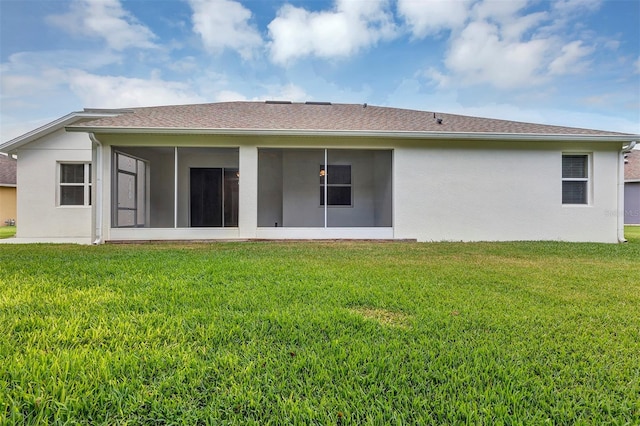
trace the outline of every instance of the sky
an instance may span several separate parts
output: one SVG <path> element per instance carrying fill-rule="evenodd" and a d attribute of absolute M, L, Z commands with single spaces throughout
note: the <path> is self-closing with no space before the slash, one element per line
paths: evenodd
<path fill-rule="evenodd" d="M 6 141 L 70 113 L 85 108 L 112 108 L 231 101 L 277 100 L 358 103 L 640 134 L 640 0 L 161 0 L 0 0 L 0 141 Z"/>

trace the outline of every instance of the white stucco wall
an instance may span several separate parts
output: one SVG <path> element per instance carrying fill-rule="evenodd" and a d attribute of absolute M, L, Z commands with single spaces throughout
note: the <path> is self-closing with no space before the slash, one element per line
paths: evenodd
<path fill-rule="evenodd" d="M 447 143 L 433 144 L 427 149 L 417 143 L 407 144 L 395 150 L 394 159 L 395 204 L 395 221 L 394 234 L 396 238 L 416 238 L 420 241 L 533 240 L 551 240 L 617 242 L 617 172 L 619 153 L 615 146 L 600 144 L 593 145 L 513 142 L 509 143 Z M 591 153 L 591 192 L 589 205 L 562 205 L 561 165 L 563 152 Z"/>
<path fill-rule="evenodd" d="M 546 240 L 617 242 L 618 210 L 617 182 L 620 153 L 617 143 L 494 142 L 465 142 L 346 138 L 296 138 L 211 136 L 98 135 L 103 145 L 103 169 L 108 174 L 111 166 L 111 146 L 127 147 L 124 151 L 136 153 L 136 146 L 192 147 L 212 146 L 238 149 L 237 160 L 240 171 L 238 229 L 209 229 L 173 228 L 173 194 L 155 194 L 165 204 L 162 209 L 169 217 L 155 219 L 168 225 L 149 229 L 110 229 L 110 177 L 105 175 L 102 194 L 103 218 L 101 233 L 104 239 L 329 238 L 381 238 L 414 239 L 419 241 Z M 373 178 L 392 184 L 383 193 L 393 198 L 392 228 L 258 228 L 258 149 L 267 147 L 286 148 L 372 149 L 392 149 L 392 179 L 379 176 Z M 57 205 L 57 162 L 91 161 L 91 144 L 87 135 L 82 133 L 66 133 L 61 130 L 29 145 L 19 151 L 18 176 L 18 237 L 55 241 L 65 238 L 91 242 L 91 207 L 61 207 Z M 567 206 L 561 202 L 562 153 L 585 153 L 591 156 L 589 205 Z M 173 163 L 150 171 L 152 181 L 157 178 L 173 180 Z M 318 181 L 314 177 L 312 196 L 317 199 Z M 200 160 L 193 157 L 181 166 L 199 164 Z M 154 193 L 150 207 L 154 208 Z M 388 157 L 379 159 L 384 164 Z"/>
<path fill-rule="evenodd" d="M 91 241 L 92 228 L 91 223 L 91 206 L 59 206 L 57 198 L 58 188 L 57 164 L 61 162 L 92 162 L 91 141 L 86 133 L 67 133 L 61 129 L 25 146 L 18 151 L 17 179 L 18 183 L 17 200 L 17 208 L 18 224 L 16 237 L 20 239 L 40 241 L 70 241 L 87 243 Z"/>
<path fill-rule="evenodd" d="M 239 225 L 237 229 L 110 229 L 108 204 L 110 200 L 109 177 L 105 178 L 103 235 L 105 239 L 190 238 L 380 238 L 415 239 L 419 241 L 544 240 L 617 242 L 618 210 L 617 173 L 620 155 L 618 143 L 470 142 L 327 138 L 230 137 L 217 136 L 97 135 L 105 146 L 104 169 L 110 171 L 109 146 L 213 146 L 237 148 L 240 173 L 239 190 Z M 258 206 L 258 148 L 296 148 L 393 149 L 392 188 L 387 189 L 393 198 L 392 228 L 261 228 L 257 226 Z M 590 197 L 588 205 L 566 206 L 561 203 L 561 169 L 563 153 L 585 153 L 590 155 Z"/>

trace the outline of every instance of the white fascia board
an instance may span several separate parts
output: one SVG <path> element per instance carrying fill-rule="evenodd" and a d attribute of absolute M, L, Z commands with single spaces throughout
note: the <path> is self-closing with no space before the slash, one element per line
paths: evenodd
<path fill-rule="evenodd" d="M 381 131 L 333 130 L 252 129 L 214 129 L 182 128 L 165 128 L 149 127 L 139 128 L 117 127 L 95 127 L 78 125 L 65 127 L 67 131 L 109 134 L 155 134 L 178 135 L 225 135 L 264 136 L 349 137 L 394 138 L 405 139 L 452 140 L 459 140 L 496 141 L 500 140 L 517 141 L 556 141 L 579 142 L 606 142 L 627 143 L 634 140 L 640 139 L 640 135 L 614 135 L 544 134 L 494 133 L 448 132 Z"/>
<path fill-rule="evenodd" d="M 95 119 L 116 116 L 122 113 L 122 111 L 114 111 L 108 112 L 104 111 L 92 110 L 90 111 L 83 111 L 73 112 L 33 130 L 4 143 L 0 145 L 0 152 L 9 153 L 15 152 L 19 148 L 35 140 L 69 125 L 81 118 Z"/>

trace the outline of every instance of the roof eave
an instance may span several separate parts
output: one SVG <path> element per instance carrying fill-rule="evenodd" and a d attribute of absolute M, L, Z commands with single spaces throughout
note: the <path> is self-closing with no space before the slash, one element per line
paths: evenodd
<path fill-rule="evenodd" d="M 640 135 L 607 135 L 520 133 L 492 133 L 458 132 L 403 131 L 372 131 L 350 130 L 303 130 L 281 129 L 227 129 L 185 128 L 170 128 L 144 127 L 140 128 L 122 127 L 105 127 L 83 126 L 67 126 L 66 130 L 72 132 L 81 132 L 111 134 L 155 134 L 178 135 L 192 135 L 281 136 L 305 136 L 358 137 L 414 139 L 428 139 L 433 140 L 442 139 L 487 141 L 492 140 L 527 141 L 547 141 L 551 140 L 573 142 L 609 142 L 622 143 L 640 139 Z"/>
<path fill-rule="evenodd" d="M 10 154 L 15 153 L 17 149 L 35 140 L 60 129 L 67 126 L 81 118 L 94 119 L 112 117 L 122 114 L 124 110 L 88 110 L 72 112 L 58 119 L 44 125 L 4 143 L 0 144 L 0 152 Z"/>

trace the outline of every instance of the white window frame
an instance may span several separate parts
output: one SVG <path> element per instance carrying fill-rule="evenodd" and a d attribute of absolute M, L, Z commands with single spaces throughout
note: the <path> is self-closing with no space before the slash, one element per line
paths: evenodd
<path fill-rule="evenodd" d="M 562 202 L 562 206 L 576 206 L 578 207 L 583 206 L 587 206 L 591 205 L 592 199 L 592 154 L 585 152 L 562 152 L 562 160 L 566 156 L 581 156 L 586 158 L 586 177 L 582 178 L 577 178 L 573 177 L 569 178 L 562 177 L 562 182 L 585 182 L 585 191 L 586 199 L 584 203 L 568 203 Z"/>
<path fill-rule="evenodd" d="M 61 162 L 58 162 L 57 169 L 57 206 L 65 208 L 74 208 L 91 206 L 91 189 L 92 185 L 91 172 L 91 162 L 82 162 L 65 161 Z M 79 183 L 66 183 L 62 182 L 62 167 L 65 165 L 77 165 L 82 163 L 83 167 L 83 182 Z M 62 187 L 83 187 L 83 204 L 62 204 Z"/>

